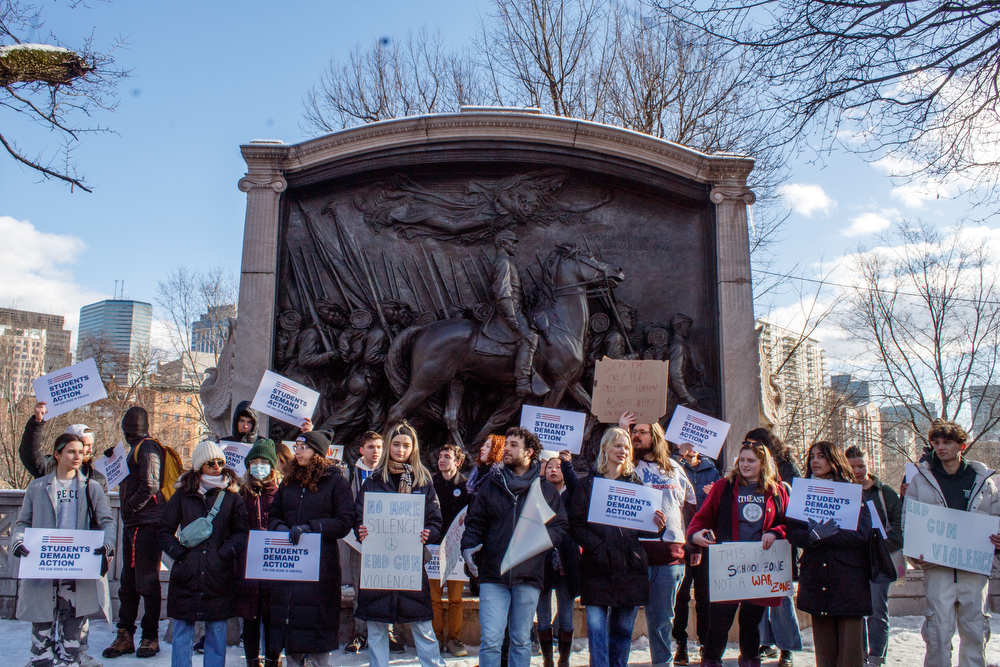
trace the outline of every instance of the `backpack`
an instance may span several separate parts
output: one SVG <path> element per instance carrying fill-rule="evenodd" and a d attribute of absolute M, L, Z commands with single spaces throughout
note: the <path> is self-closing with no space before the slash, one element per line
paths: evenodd
<path fill-rule="evenodd" d="M 178 453 L 173 448 L 161 444 L 151 438 L 147 441 L 155 442 L 161 449 L 163 453 L 163 459 L 160 474 L 160 490 L 165 502 L 169 500 L 176 490 L 175 485 L 184 471 L 183 461 Z M 138 453 L 140 446 L 148 440 L 144 440 L 131 449 L 134 461 L 138 466 Z"/>

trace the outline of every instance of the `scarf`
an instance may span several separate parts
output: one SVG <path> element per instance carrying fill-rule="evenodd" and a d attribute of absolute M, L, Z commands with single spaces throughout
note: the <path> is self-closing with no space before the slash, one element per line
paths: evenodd
<path fill-rule="evenodd" d="M 505 465 L 502 468 L 502 475 L 505 483 L 510 493 L 516 496 L 528 490 L 532 482 L 539 477 L 539 466 L 537 462 L 532 462 L 528 470 L 523 475 L 519 477 L 515 475 L 512 469 Z"/>
<path fill-rule="evenodd" d="M 399 463 L 389 459 L 388 466 L 389 473 L 402 475 L 397 489 L 398 493 L 407 494 L 411 493 L 413 483 L 412 466 L 408 463 Z"/>
<path fill-rule="evenodd" d="M 223 475 L 211 476 L 202 474 L 201 477 L 199 492 L 202 495 L 206 495 L 209 490 L 214 489 L 226 489 L 229 485 L 229 480 L 227 476 Z"/>

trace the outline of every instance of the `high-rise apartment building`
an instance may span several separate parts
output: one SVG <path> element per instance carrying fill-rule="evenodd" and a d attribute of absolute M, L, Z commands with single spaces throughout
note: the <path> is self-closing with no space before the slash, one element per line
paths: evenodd
<path fill-rule="evenodd" d="M 830 403 L 831 421 L 826 438 L 845 450 L 852 446 L 858 446 L 866 455 L 866 462 L 870 473 L 881 477 L 883 473 L 883 458 L 882 415 L 878 406 L 871 402 L 870 384 L 866 381 L 856 381 L 848 374 L 831 375 L 831 388 Z"/>
<path fill-rule="evenodd" d="M 134 367 L 148 356 L 152 316 L 152 305 L 145 302 L 115 299 L 98 302 L 81 308 L 78 336 L 77 360 L 95 357 L 104 380 L 116 379 L 122 383 L 126 382 L 126 376 L 133 378 L 138 370 Z"/>
<path fill-rule="evenodd" d="M 46 331 L 42 329 L 21 328 L 0 323 L 0 396 L 10 400 L 16 401 L 33 393 L 32 381 L 43 374 L 46 340 Z"/>
<path fill-rule="evenodd" d="M 969 387 L 968 392 L 972 416 L 972 436 L 982 441 L 992 443 L 1000 442 L 1000 385 L 981 385 Z"/>
<path fill-rule="evenodd" d="M 191 339 L 191 352 L 218 354 L 224 344 L 227 318 L 236 316 L 237 307 L 235 303 L 226 305 L 209 307 L 207 312 L 202 314 L 198 320 L 192 324 Z"/>
<path fill-rule="evenodd" d="M 71 339 L 72 332 L 64 328 L 65 324 L 65 316 L 6 308 L 0 308 L 0 325 L 9 325 L 25 329 L 45 329 L 45 342 L 43 374 L 68 366 L 72 363 Z"/>

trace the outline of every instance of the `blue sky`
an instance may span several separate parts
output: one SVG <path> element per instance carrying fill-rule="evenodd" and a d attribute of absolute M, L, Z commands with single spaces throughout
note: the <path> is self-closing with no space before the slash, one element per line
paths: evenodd
<path fill-rule="evenodd" d="M 153 301 L 157 282 L 178 266 L 197 269 L 220 265 L 238 272 L 246 197 L 235 186 L 245 170 L 238 146 L 259 137 L 294 143 L 309 138 L 300 127 L 303 96 L 318 80 L 331 59 L 343 59 L 352 45 L 426 26 L 441 30 L 450 45 L 461 46 L 474 32 L 486 1 L 459 0 L 355 2 L 195 2 L 144 3 L 119 0 L 71 10 L 63 3 L 41 5 L 46 23 L 39 36 L 43 41 L 50 30 L 72 47 L 93 30 L 97 46 L 109 44 L 121 34 L 131 45 L 117 54 L 118 65 L 132 70 L 132 77 L 122 84 L 118 111 L 94 119 L 118 134 L 86 137 L 74 155 L 95 193 L 73 193 L 59 182 L 38 182 L 37 176 L 0 155 L 0 246 L 0 305 L 66 314 L 74 328 L 80 305 L 112 295 L 115 279 L 125 279 L 125 297 Z M 952 224 L 967 213 L 966 200 L 935 199 L 937 188 L 925 199 L 899 190 L 882 170 L 845 153 L 825 158 L 823 167 L 797 159 L 789 182 L 787 206 L 792 209 L 779 248 L 779 270 L 836 261 L 888 223 L 905 216 L 919 216 L 942 225 Z M 0 121 L 9 134 L 19 127 L 0 111 Z"/>

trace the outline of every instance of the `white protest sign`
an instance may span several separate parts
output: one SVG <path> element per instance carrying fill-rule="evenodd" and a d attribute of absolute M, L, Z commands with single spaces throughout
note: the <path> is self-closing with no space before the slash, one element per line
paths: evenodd
<path fill-rule="evenodd" d="M 791 549 L 788 540 L 775 540 L 770 549 L 764 550 L 759 542 L 739 542 L 711 545 L 708 549 L 710 601 L 715 602 L 772 598 L 792 595 L 792 572 Z"/>
<path fill-rule="evenodd" d="M 461 543 L 464 532 L 468 505 L 458 513 L 446 532 L 441 542 L 442 562 L 441 566 L 444 570 L 444 575 L 450 577 L 457 570 L 461 570 L 464 576 L 464 567 L 460 567 L 460 563 L 464 565 L 464 561 L 461 551 Z M 439 581 L 443 580 L 439 575 Z"/>
<path fill-rule="evenodd" d="M 594 477 L 588 517 L 588 522 L 654 532 L 658 530 L 653 518 L 656 510 L 661 509 L 662 502 L 662 491 L 652 487 L 614 481 L 599 477 Z"/>
<path fill-rule="evenodd" d="M 545 449 L 557 451 L 567 450 L 575 454 L 580 454 L 586 418 L 585 413 L 523 405 L 521 413 L 520 426 L 528 429 L 538 437 L 541 444 Z"/>
<path fill-rule="evenodd" d="M 830 480 L 798 477 L 794 479 L 786 516 L 804 521 L 811 519 L 821 522 L 833 519 L 841 529 L 856 530 L 861 506 L 862 488 L 860 484 L 836 482 Z"/>
<path fill-rule="evenodd" d="M 248 539 L 245 578 L 254 579 L 296 581 L 319 581 L 322 536 L 318 533 L 303 533 L 297 545 L 291 545 L 288 533 L 250 530 Z"/>
<path fill-rule="evenodd" d="M 23 543 L 29 554 L 20 558 L 18 577 L 22 579 L 99 579 L 102 561 L 101 557 L 94 555 L 94 551 L 104 544 L 104 531 L 25 528 Z"/>
<path fill-rule="evenodd" d="M 871 517 L 873 528 L 876 528 L 881 534 L 884 539 L 888 540 L 887 533 L 875 506 L 873 501 L 870 500 L 865 503 L 868 506 Z"/>
<path fill-rule="evenodd" d="M 904 555 L 913 558 L 922 557 L 927 562 L 990 576 L 993 567 L 994 547 L 988 536 L 1000 533 L 1000 518 L 976 512 L 961 511 L 923 503 L 910 499 L 905 499 L 904 542 Z"/>
<path fill-rule="evenodd" d="M 364 497 L 364 513 L 363 522 L 369 534 L 362 542 L 362 562 L 360 576 L 360 587 L 366 589 L 399 590 L 422 590 L 423 545 L 419 536 L 424 527 L 424 502 L 426 497 L 422 494 L 366 493 Z"/>
<path fill-rule="evenodd" d="M 682 406 L 677 406 L 665 434 L 667 441 L 679 444 L 689 444 L 698 452 L 713 459 L 717 458 L 728 433 L 730 425 L 724 422 Z"/>
<path fill-rule="evenodd" d="M 326 459 L 330 461 L 342 461 L 343 459 L 344 445 L 334 445 L 330 444 L 328 448 L 326 455 Z"/>
<path fill-rule="evenodd" d="M 440 561 L 439 556 L 441 547 L 438 545 L 426 545 L 432 558 L 424 565 L 429 579 L 441 581 Z M 447 576 L 447 581 L 468 581 L 469 577 L 465 574 L 464 565 L 464 560 L 459 555 L 459 561 L 456 568 Z"/>
<path fill-rule="evenodd" d="M 283 377 L 271 371 L 266 370 L 250 407 L 298 428 L 307 419 L 311 419 L 319 398 L 319 393 L 303 385 Z"/>
<path fill-rule="evenodd" d="M 905 483 L 910 483 L 915 475 L 918 474 L 918 466 L 912 463 L 908 462 L 904 466 L 905 470 L 904 479 Z"/>
<path fill-rule="evenodd" d="M 555 514 L 545 499 L 540 486 L 540 478 L 536 478 L 531 484 L 520 515 L 517 520 L 509 543 L 501 562 L 501 575 L 517 565 L 553 547 L 548 531 L 545 525 Z"/>
<path fill-rule="evenodd" d="M 361 545 L 354 537 L 353 531 L 347 533 L 349 534 L 340 540 L 360 554 L 362 550 Z"/>
<path fill-rule="evenodd" d="M 105 476 L 107 483 L 107 488 L 110 490 L 118 486 L 128 475 L 128 467 L 126 458 L 127 454 L 124 443 L 120 440 L 115 446 L 111 457 L 102 457 L 94 460 L 94 467 Z"/>
<path fill-rule="evenodd" d="M 37 402 L 46 402 L 46 413 L 44 417 L 47 420 L 86 405 L 106 398 L 107 394 L 93 358 L 44 375 L 33 381 L 33 388 Z"/>
<path fill-rule="evenodd" d="M 250 452 L 252 445 L 244 443 L 229 441 L 220 441 L 219 445 L 223 452 L 226 462 L 226 466 L 232 469 L 238 474 L 242 476 L 246 473 L 246 456 Z"/>

